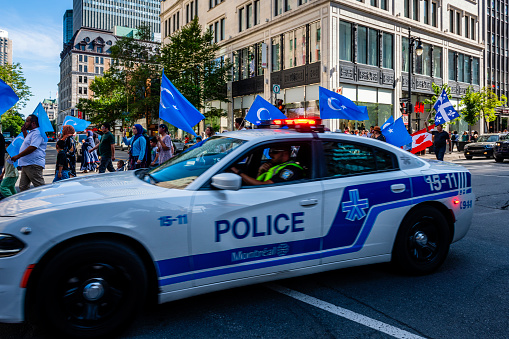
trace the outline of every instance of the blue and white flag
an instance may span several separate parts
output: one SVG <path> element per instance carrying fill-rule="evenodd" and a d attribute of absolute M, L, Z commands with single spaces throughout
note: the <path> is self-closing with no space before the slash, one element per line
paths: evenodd
<path fill-rule="evenodd" d="M 1 79 L 0 80 L 0 116 L 12 107 L 18 102 L 19 98 L 11 87 Z"/>
<path fill-rule="evenodd" d="M 447 94 L 444 89 L 442 93 L 434 105 L 434 108 L 436 112 L 435 119 L 435 125 L 442 124 L 449 121 L 456 119 L 460 116 L 451 103 L 448 98 Z"/>
<path fill-rule="evenodd" d="M 382 129 L 380 130 L 383 130 L 390 125 L 394 124 L 395 120 L 394 122 L 394 119 L 392 115 L 380 128 Z"/>
<path fill-rule="evenodd" d="M 64 119 L 60 132 L 61 134 L 64 125 L 68 125 L 73 126 L 73 127 L 76 132 L 80 132 L 85 131 L 87 127 L 91 124 L 91 122 L 71 116 L 66 116 Z"/>
<path fill-rule="evenodd" d="M 48 139 L 45 132 L 55 132 L 48 117 L 46 112 L 43 107 L 41 103 L 40 102 L 34 111 L 33 114 L 37 116 L 38 118 L 39 127 L 40 133 L 43 138 L 47 143 Z"/>
<path fill-rule="evenodd" d="M 278 119 L 286 119 L 287 117 L 278 109 L 260 96 L 258 95 L 251 106 L 245 118 L 248 121 L 258 126 L 262 121 Z"/>
<path fill-rule="evenodd" d="M 20 153 L 20 149 L 24 141 L 24 136 L 22 132 L 11 142 L 11 143 L 7 148 L 6 150 L 11 157 L 12 157 L 19 154 Z M 18 167 L 18 161 L 14 162 L 14 167 Z"/>
<path fill-rule="evenodd" d="M 163 70 L 162 75 L 160 99 L 159 118 L 166 121 L 174 126 L 187 132 L 195 136 L 197 136 L 193 129 L 196 124 L 205 118 L 174 86 L 166 77 Z"/>
<path fill-rule="evenodd" d="M 362 121 L 369 120 L 369 118 L 366 107 L 362 106 L 358 106 L 349 99 L 339 94 L 319 86 L 319 96 L 320 118 L 323 119 L 342 119 Z"/>
<path fill-rule="evenodd" d="M 412 137 L 408 132 L 404 124 L 402 117 L 400 117 L 393 123 L 389 125 L 382 129 L 382 133 L 386 139 L 388 143 L 393 145 L 399 147 L 406 145 L 412 142 Z"/>

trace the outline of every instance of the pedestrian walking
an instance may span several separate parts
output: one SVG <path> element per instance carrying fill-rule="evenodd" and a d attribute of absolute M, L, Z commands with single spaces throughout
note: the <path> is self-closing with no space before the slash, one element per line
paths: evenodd
<path fill-rule="evenodd" d="M 157 148 L 158 141 L 156 137 L 151 137 L 150 139 L 151 157 L 151 161 L 150 166 L 156 166 L 156 164 L 158 164 L 159 153 L 158 152 L 158 146 Z"/>
<path fill-rule="evenodd" d="M 5 139 L 1 130 L 0 128 L 0 172 L 2 172 L 2 170 L 5 164 L 5 159 L 6 147 Z"/>
<path fill-rule="evenodd" d="M 123 140 L 126 145 L 130 145 L 128 167 L 129 171 L 130 170 L 149 167 L 146 161 L 147 142 L 143 134 L 143 127 L 139 124 L 135 124 L 132 129 L 134 136 L 129 139 L 128 140 L 124 132 Z"/>
<path fill-rule="evenodd" d="M 5 150 L 10 144 L 10 142 L 5 144 L 4 149 L 5 156 L 4 157 L 4 166 L 2 172 L 0 176 L 1 183 L 0 185 L 1 199 L 11 196 L 17 193 L 15 186 L 19 175 L 17 169 L 14 165 L 10 156 Z"/>
<path fill-rule="evenodd" d="M 161 164 L 172 158 L 174 153 L 173 150 L 173 144 L 171 138 L 168 134 L 168 127 L 164 124 L 160 124 L 158 129 L 159 134 L 157 138 L 158 142 L 157 144 L 158 150 L 158 163 Z"/>
<path fill-rule="evenodd" d="M 99 173 L 105 173 L 106 169 L 110 172 L 115 172 L 115 168 L 114 168 L 112 163 L 115 159 L 115 140 L 113 135 L 110 131 L 110 123 L 103 123 L 101 126 L 101 130 L 103 133 L 100 143 L 91 148 L 88 152 L 91 153 L 97 149 L 100 157 Z"/>
<path fill-rule="evenodd" d="M 459 146 L 458 148 L 459 140 L 459 136 L 457 131 L 453 131 L 452 135 L 451 136 L 451 151 L 454 151 L 454 147 L 455 145 L 458 152 L 459 150 Z"/>
<path fill-rule="evenodd" d="M 66 144 L 64 140 L 58 140 L 56 144 L 57 156 L 55 172 L 55 176 L 53 182 L 55 182 L 66 179 L 70 179 L 70 170 L 68 154 L 65 150 Z"/>
<path fill-rule="evenodd" d="M 87 173 L 89 171 L 94 171 L 96 168 L 96 164 L 99 160 L 97 154 L 95 150 L 89 153 L 88 150 L 95 148 L 95 142 L 93 136 L 93 131 L 87 131 L 87 138 L 82 140 L 82 153 L 83 157 L 80 169 L 83 173 Z"/>
<path fill-rule="evenodd" d="M 12 157 L 12 161 L 15 162 L 19 160 L 18 165 L 22 168 L 19 185 L 20 191 L 29 190 L 31 182 L 36 187 L 44 185 L 45 183 L 43 175 L 43 171 L 45 167 L 45 160 L 47 143 L 40 132 L 38 118 L 36 115 L 32 114 L 27 117 L 24 125 L 22 126 L 21 130 L 25 138 L 20 148 L 20 153 Z"/>
<path fill-rule="evenodd" d="M 75 130 L 73 126 L 67 125 L 62 126 L 62 136 L 60 140 L 63 140 L 65 144 L 63 149 L 67 155 L 69 162 L 68 167 L 69 165 L 69 173 L 71 177 L 76 177 L 76 143 L 74 139 Z"/>
<path fill-rule="evenodd" d="M 433 135 L 433 141 L 435 153 L 437 160 L 443 161 L 445 152 L 446 151 L 447 141 L 450 140 L 448 132 L 444 131 L 442 125 L 436 125 L 437 132 Z"/>

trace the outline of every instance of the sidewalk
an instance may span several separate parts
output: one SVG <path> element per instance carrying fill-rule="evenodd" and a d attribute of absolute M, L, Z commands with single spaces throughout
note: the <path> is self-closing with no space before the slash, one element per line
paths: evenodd
<path fill-rule="evenodd" d="M 459 160 L 465 160 L 464 153 L 462 152 L 455 151 L 451 152 L 446 152 L 444 156 L 444 161 L 449 162 L 451 162 Z M 425 159 L 436 160 L 436 155 L 433 153 L 430 154 L 428 150 L 426 150 L 426 154 L 424 155 L 419 155 L 419 157 Z"/>

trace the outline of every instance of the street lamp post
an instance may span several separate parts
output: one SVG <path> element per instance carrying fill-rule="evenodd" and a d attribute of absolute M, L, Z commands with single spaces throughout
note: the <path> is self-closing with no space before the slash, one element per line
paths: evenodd
<path fill-rule="evenodd" d="M 408 103 L 407 107 L 408 107 L 407 111 L 408 117 L 408 130 L 411 135 L 412 133 L 412 119 L 411 119 L 413 111 L 413 106 L 411 97 L 412 93 L 412 83 L 413 61 L 413 52 L 414 44 L 417 40 L 418 43 L 415 51 L 417 56 L 421 56 L 423 52 L 422 44 L 420 38 L 415 38 L 411 36 L 411 28 L 408 29 L 409 49 L 409 54 L 408 54 L 410 65 L 408 75 Z M 418 122 L 417 128 L 419 131 L 419 125 L 420 119 L 418 115 L 416 118 L 417 124 Z"/>

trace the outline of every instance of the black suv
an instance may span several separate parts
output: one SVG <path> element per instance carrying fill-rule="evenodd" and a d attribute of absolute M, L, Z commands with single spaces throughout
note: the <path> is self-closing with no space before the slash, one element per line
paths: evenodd
<path fill-rule="evenodd" d="M 503 162 L 505 158 L 509 158 L 509 134 L 505 135 L 500 137 L 499 141 L 496 142 L 494 148 L 494 153 L 495 161 L 498 162 Z"/>
<path fill-rule="evenodd" d="M 482 156 L 488 158 L 493 157 L 495 144 L 500 138 L 505 136 L 505 134 L 484 134 L 478 137 L 477 142 L 466 144 L 464 148 L 464 154 L 465 158 L 470 160 L 474 156 Z"/>

